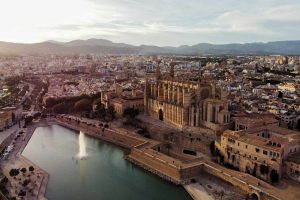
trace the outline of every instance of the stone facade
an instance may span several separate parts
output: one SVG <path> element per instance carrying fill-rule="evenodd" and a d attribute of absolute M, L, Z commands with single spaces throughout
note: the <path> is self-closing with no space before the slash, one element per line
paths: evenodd
<path fill-rule="evenodd" d="M 2 130 L 6 127 L 11 125 L 16 121 L 20 120 L 22 117 L 22 108 L 20 107 L 6 107 L 1 109 L 0 110 L 0 130 Z"/>
<path fill-rule="evenodd" d="M 257 127 L 260 126 L 275 125 L 279 126 L 279 122 L 276 118 L 275 120 L 275 116 L 266 114 L 268 115 L 247 116 L 243 117 L 235 117 L 234 120 L 235 123 L 234 128 L 235 131 L 244 130 Z"/>
<path fill-rule="evenodd" d="M 134 108 L 143 111 L 144 107 L 144 96 L 142 91 L 139 91 L 133 90 L 129 92 L 127 91 L 123 91 L 123 89 L 120 85 L 116 84 L 115 85 L 115 90 L 113 91 L 102 92 L 101 95 L 101 102 L 107 110 L 108 106 L 112 106 L 113 107 L 115 111 L 117 116 L 122 116 L 125 109 L 130 108 Z"/>
<path fill-rule="evenodd" d="M 224 126 L 230 123 L 230 113 L 228 109 L 228 102 L 226 98 L 227 94 L 223 88 L 212 83 L 208 83 L 191 81 L 178 81 L 173 78 L 163 78 L 156 77 L 156 80 L 151 79 L 151 80 L 146 79 L 146 84 L 144 94 L 144 101 L 145 109 L 144 107 L 145 114 L 161 120 L 178 128 L 197 127 L 207 127 L 217 132 L 221 130 L 223 125 Z"/>
<path fill-rule="evenodd" d="M 286 163 L 288 157 L 295 153 L 300 152 L 300 136 L 298 132 L 282 128 L 277 126 L 270 125 L 268 126 L 263 126 L 241 131 L 233 131 L 227 130 L 223 133 L 220 141 L 216 141 L 215 144 L 217 149 L 218 159 L 220 163 L 230 166 L 243 172 L 245 172 L 269 182 L 278 182 L 285 170 L 284 164 Z"/>
<path fill-rule="evenodd" d="M 291 149 L 290 152 L 291 155 L 290 155 L 285 163 L 285 171 L 288 176 L 292 179 L 297 181 L 300 182 L 300 153 L 296 151 Z"/>

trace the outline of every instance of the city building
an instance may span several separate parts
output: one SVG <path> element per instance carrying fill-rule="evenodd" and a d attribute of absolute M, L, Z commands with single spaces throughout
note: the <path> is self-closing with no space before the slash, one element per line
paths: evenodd
<path fill-rule="evenodd" d="M 144 96 L 143 91 L 132 89 L 134 90 L 128 91 L 123 90 L 122 86 L 118 84 L 115 84 L 115 89 L 114 91 L 110 91 L 102 92 L 101 95 L 101 102 L 105 107 L 107 109 L 111 106 L 113 107 L 115 111 L 117 116 L 122 116 L 124 112 L 125 109 L 129 108 L 133 108 L 137 109 L 141 111 L 144 109 Z"/>
<path fill-rule="evenodd" d="M 228 127 L 231 121 L 230 118 L 230 112 L 228 108 L 227 94 L 225 89 L 220 86 L 218 86 L 214 83 L 195 81 L 178 80 L 174 78 L 174 71 L 171 67 L 170 73 L 163 76 L 160 73 L 159 64 L 156 68 L 156 79 L 148 79 L 146 76 L 146 82 L 144 96 L 145 114 L 165 122 L 165 123 L 170 124 L 178 128 L 197 127 L 208 127 L 216 132 L 220 132 Z"/>
<path fill-rule="evenodd" d="M 218 156 L 218 162 L 230 167 L 253 175 L 268 182 L 278 182 L 284 173 L 289 173 L 293 155 L 300 152 L 300 136 L 299 132 L 287 129 L 272 125 L 253 127 L 246 130 L 235 131 L 227 130 L 222 134 L 220 141 L 216 141 L 215 144 Z"/>

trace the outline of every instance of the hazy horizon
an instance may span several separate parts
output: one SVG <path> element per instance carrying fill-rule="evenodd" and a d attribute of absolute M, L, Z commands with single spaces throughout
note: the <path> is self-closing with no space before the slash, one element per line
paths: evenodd
<path fill-rule="evenodd" d="M 0 42 L 14 43 L 17 44 L 34 44 L 50 42 L 51 43 L 66 43 L 76 41 L 98 40 L 105 40 L 109 41 L 113 43 L 121 43 L 130 45 L 135 46 L 147 45 L 151 46 L 166 47 L 178 47 L 187 45 L 188 44 L 174 45 L 162 45 L 146 44 L 140 43 L 142 44 L 132 44 L 125 41 L 120 41 L 118 42 L 104 38 L 92 38 L 82 39 L 78 38 L 80 39 L 68 40 L 63 41 L 61 40 L 53 40 L 51 39 L 42 41 L 34 42 L 19 42 L 1 41 L 0 39 Z M 239 44 L 247 44 L 264 43 L 281 42 L 296 41 L 300 41 L 300 39 L 293 40 L 285 39 L 287 40 L 283 40 L 265 41 L 240 42 L 222 43 L 217 43 L 203 42 L 199 42 L 194 44 L 190 44 L 187 46 L 191 46 L 199 44 L 205 44 L 220 45 Z"/>
<path fill-rule="evenodd" d="M 23 43 L 35 43 L 49 40 L 68 41 L 79 39 L 102 38 L 119 43 L 121 42 L 136 45 L 144 44 L 146 45 L 169 46 L 191 45 L 199 43 L 210 43 L 217 44 L 240 43 L 294 40 L 299 40 L 300 26 L 300 2 L 289 0 L 246 1 L 230 0 L 219 1 L 213 3 L 207 0 L 191 0 L 187 2 L 176 0 L 155 0 L 151 1 L 141 0 L 73 0 L 32 0 L 22 1 L 12 0 L 1 2 L 0 13 L 0 41 Z"/>

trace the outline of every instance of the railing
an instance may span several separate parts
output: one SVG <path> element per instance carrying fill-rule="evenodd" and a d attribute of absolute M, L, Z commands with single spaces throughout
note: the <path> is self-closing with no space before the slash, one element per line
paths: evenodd
<path fill-rule="evenodd" d="M 271 194 L 266 191 L 246 182 L 242 180 L 241 179 L 227 173 L 214 167 L 207 163 L 204 163 L 204 167 L 205 166 L 222 174 L 228 177 L 233 179 L 238 182 L 247 186 L 254 190 L 259 192 L 276 200 L 281 200 L 281 199 Z"/>

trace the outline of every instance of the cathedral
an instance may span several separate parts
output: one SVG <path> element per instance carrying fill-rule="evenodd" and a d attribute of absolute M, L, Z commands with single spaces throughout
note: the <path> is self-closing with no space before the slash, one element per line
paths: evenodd
<path fill-rule="evenodd" d="M 162 75 L 160 71 L 159 62 L 156 68 L 155 78 L 150 78 L 146 77 L 144 96 L 144 110 L 145 114 L 158 119 L 167 124 L 170 124 L 180 129 L 192 127 L 202 127 L 211 129 L 215 131 L 219 131 L 221 126 L 226 125 L 230 123 L 230 113 L 228 109 L 227 93 L 225 89 L 220 86 L 216 86 L 215 82 L 207 81 L 199 81 L 179 80 L 174 77 L 174 63 L 171 67 L 169 74 Z"/>

